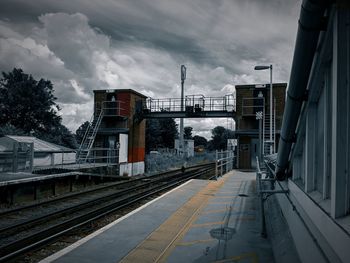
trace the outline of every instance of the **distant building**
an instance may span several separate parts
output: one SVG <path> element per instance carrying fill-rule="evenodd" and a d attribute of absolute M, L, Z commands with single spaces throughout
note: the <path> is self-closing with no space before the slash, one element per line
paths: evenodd
<path fill-rule="evenodd" d="M 260 149 L 262 149 L 263 153 L 268 153 L 270 144 L 272 144 L 273 148 L 277 150 L 277 145 L 280 135 L 280 131 L 283 115 L 285 103 L 285 98 L 287 83 L 273 83 L 273 121 L 272 125 L 273 131 L 273 142 L 270 142 L 270 85 L 235 85 L 236 91 L 236 129 L 235 134 L 238 141 L 237 158 L 237 167 L 240 169 L 252 169 L 256 167 L 256 156 L 259 156 Z M 256 118 L 257 112 L 262 112 L 262 137 L 263 141 L 260 146 L 259 139 L 259 122 Z"/>
<path fill-rule="evenodd" d="M 138 101 L 141 102 L 147 97 L 131 89 L 112 89 L 110 90 L 94 90 L 94 115 L 90 127 L 80 148 L 78 162 L 95 162 L 106 163 L 117 166 L 120 174 L 136 175 L 144 173 L 145 145 L 145 121 L 139 121 L 133 118 L 138 106 Z"/>
<path fill-rule="evenodd" d="M 29 166 L 38 167 L 48 167 L 63 164 L 76 163 L 76 154 L 75 150 L 39 139 L 35 137 L 25 136 L 13 136 L 8 135 L 6 136 L 0 137 L 0 157 L 1 161 L 0 166 L 0 172 L 19 171 L 30 170 Z M 30 153 L 31 148 L 31 144 L 33 144 L 34 154 Z"/>

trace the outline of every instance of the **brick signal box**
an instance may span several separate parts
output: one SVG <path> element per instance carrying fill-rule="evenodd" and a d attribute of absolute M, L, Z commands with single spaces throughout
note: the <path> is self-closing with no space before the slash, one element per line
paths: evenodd
<path fill-rule="evenodd" d="M 98 119 L 99 115 L 102 114 L 99 126 L 96 133 L 96 137 L 94 143 L 94 148 L 118 148 L 118 156 L 114 162 L 119 163 L 119 174 L 122 175 L 126 173 L 130 175 L 144 174 L 145 145 L 145 121 L 138 122 L 133 120 L 137 101 L 145 101 L 147 97 L 131 89 L 112 89 L 110 90 L 94 90 L 94 119 Z M 100 152 L 99 154 L 105 155 L 106 153 Z"/>

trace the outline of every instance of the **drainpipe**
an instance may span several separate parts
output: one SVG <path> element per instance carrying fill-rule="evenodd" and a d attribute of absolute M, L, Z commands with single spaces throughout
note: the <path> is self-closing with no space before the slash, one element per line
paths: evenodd
<path fill-rule="evenodd" d="M 316 52 L 317 45 L 320 32 L 324 27 L 324 16 L 326 9 L 330 2 L 326 0 L 319 1 L 315 0 L 303 0 L 300 13 L 298 30 L 297 35 L 289 84 L 282 125 L 279 143 L 276 167 L 276 176 L 278 180 L 284 180 L 286 177 L 286 170 L 292 145 L 295 139 L 295 132 L 303 102 L 306 98 L 306 90 L 315 52 Z"/>

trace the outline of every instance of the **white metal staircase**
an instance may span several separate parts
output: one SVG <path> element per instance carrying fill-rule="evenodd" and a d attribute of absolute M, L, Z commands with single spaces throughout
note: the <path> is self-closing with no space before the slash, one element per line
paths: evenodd
<path fill-rule="evenodd" d="M 264 116 L 263 127 L 263 142 L 264 140 L 263 146 L 264 144 L 263 151 L 263 155 L 270 155 L 270 146 L 272 146 L 272 153 L 275 153 L 276 135 L 276 128 L 275 111 L 275 107 L 273 107 L 274 109 L 272 116 L 272 122 L 271 124 L 270 118 L 270 114 L 266 112 L 265 112 Z M 272 141 L 270 138 L 270 127 L 272 124 Z"/>
<path fill-rule="evenodd" d="M 77 161 L 79 163 L 86 163 L 88 160 L 90 153 L 90 151 L 94 143 L 97 132 L 100 126 L 104 111 L 103 109 L 99 109 L 96 115 L 97 116 L 96 118 L 94 113 L 90 121 L 90 124 L 87 129 L 85 133 L 78 152 Z"/>

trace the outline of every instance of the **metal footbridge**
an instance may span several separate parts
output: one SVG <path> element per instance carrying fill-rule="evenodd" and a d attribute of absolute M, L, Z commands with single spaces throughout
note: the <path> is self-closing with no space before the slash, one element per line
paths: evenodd
<path fill-rule="evenodd" d="M 236 112 L 236 108 L 235 99 L 233 93 L 222 97 L 206 97 L 202 95 L 188 95 L 183 100 L 180 98 L 171 98 L 159 99 L 147 98 L 142 104 L 142 109 L 139 113 L 140 119 L 154 118 L 219 118 L 224 117 L 235 118 Z"/>

